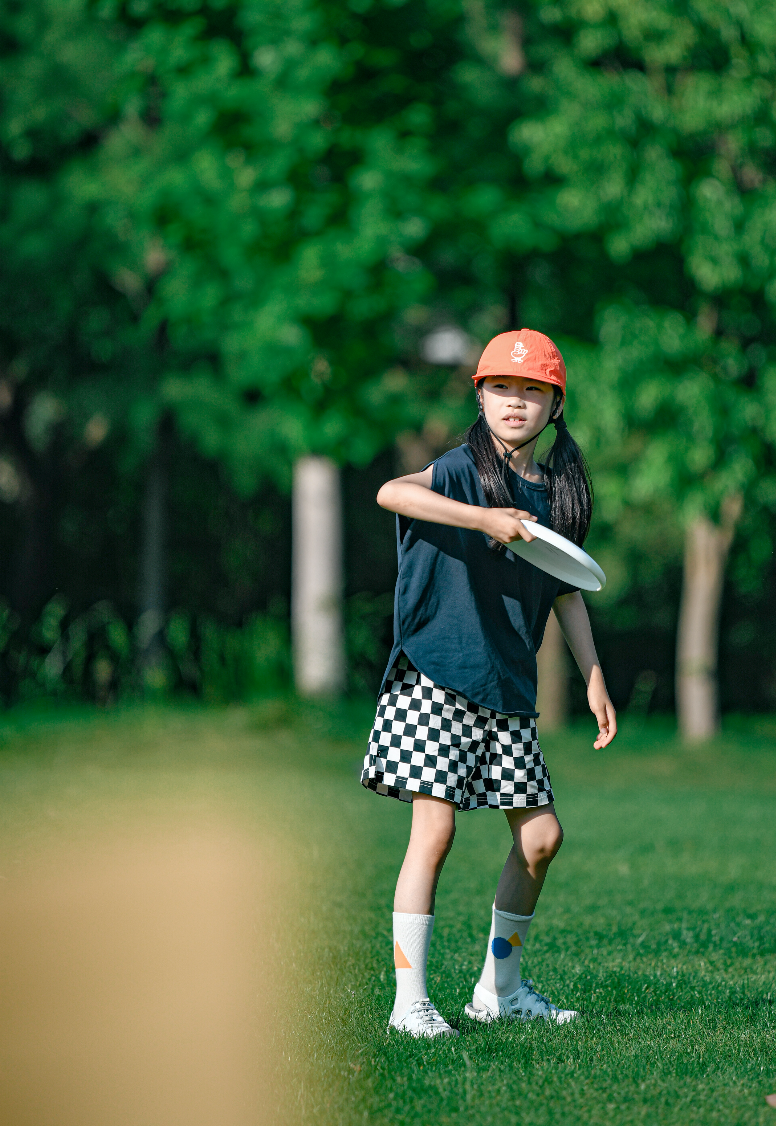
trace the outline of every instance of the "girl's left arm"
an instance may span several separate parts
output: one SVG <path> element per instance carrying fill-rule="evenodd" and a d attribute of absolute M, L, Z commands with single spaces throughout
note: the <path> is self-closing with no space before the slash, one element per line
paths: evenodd
<path fill-rule="evenodd" d="M 553 608 L 562 631 L 586 682 L 589 706 L 598 721 L 599 735 L 594 744 L 595 749 L 600 749 L 611 743 L 617 733 L 616 713 L 608 694 L 594 644 L 588 611 L 579 591 L 560 596 L 554 601 Z"/>

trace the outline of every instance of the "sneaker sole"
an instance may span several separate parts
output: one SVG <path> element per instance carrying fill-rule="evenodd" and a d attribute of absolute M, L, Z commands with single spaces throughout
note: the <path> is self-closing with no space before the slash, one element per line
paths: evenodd
<path fill-rule="evenodd" d="M 484 1008 L 475 1008 L 472 1003 L 467 1003 L 464 1009 L 465 1015 L 471 1019 L 481 1023 L 490 1023 L 502 1019 L 513 1021 L 527 1022 L 534 1019 L 544 1019 L 559 1024 L 567 1023 L 579 1017 L 578 1011 L 567 1011 L 568 1015 L 564 1014 L 554 1018 L 535 1017 L 527 1018 L 504 1014 L 494 1014 Z"/>
<path fill-rule="evenodd" d="M 471 1019 L 481 1023 L 490 1023 L 495 1020 L 501 1019 L 500 1017 L 493 1014 L 488 1010 L 484 1008 L 475 1008 L 472 1003 L 466 1003 L 464 1010 L 465 1015 Z"/>
<path fill-rule="evenodd" d="M 429 1033 L 414 1033 L 407 1029 L 400 1029 L 390 1023 L 387 1028 L 387 1034 L 395 1033 L 396 1034 L 406 1035 L 416 1039 L 452 1038 L 460 1036 L 460 1032 L 456 1029 L 450 1029 L 446 1031 L 442 1031 Z"/>

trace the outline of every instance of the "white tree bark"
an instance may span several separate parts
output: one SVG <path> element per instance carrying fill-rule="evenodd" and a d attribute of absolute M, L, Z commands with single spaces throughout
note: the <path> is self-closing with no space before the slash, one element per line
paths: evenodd
<path fill-rule="evenodd" d="M 683 580 L 677 640 L 676 687 L 678 722 L 681 736 L 690 743 L 712 738 L 719 730 L 718 667 L 719 624 L 725 568 L 736 525 L 742 509 L 742 498 L 737 494 L 728 498 L 722 507 L 719 525 L 705 516 L 698 516 L 686 527 Z"/>
<path fill-rule="evenodd" d="M 568 676 L 569 672 L 567 646 L 554 612 L 550 612 L 542 644 L 537 654 L 538 681 L 537 710 L 540 714 L 539 724 L 541 732 L 560 729 L 565 726 L 568 720 Z"/>
<path fill-rule="evenodd" d="M 346 669 L 342 615 L 343 564 L 342 559 L 342 511 L 339 470 L 333 461 L 325 457 L 309 456 L 299 459 L 294 468 L 292 525 L 293 545 L 292 601 L 292 625 L 295 681 L 298 692 L 306 696 L 333 695 L 343 690 Z"/>

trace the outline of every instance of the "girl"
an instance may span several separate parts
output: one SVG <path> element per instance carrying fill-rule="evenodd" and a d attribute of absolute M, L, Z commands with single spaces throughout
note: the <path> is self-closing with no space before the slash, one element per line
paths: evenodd
<path fill-rule="evenodd" d="M 398 514 L 399 570 L 395 600 L 395 637 L 362 775 L 363 786 L 414 805 L 410 841 L 397 884 L 393 920 L 397 994 L 388 1026 L 418 1036 L 457 1035 L 427 997 L 426 969 L 438 879 L 454 838 L 456 809 L 496 808 L 504 810 L 514 839 L 497 887 L 484 966 L 465 1015 L 485 1023 L 500 1017 L 568 1021 L 578 1014 L 555 1006 L 520 977 L 520 956 L 549 865 L 561 845 L 562 830 L 554 812 L 552 788 L 536 732 L 536 655 L 552 608 L 588 686 L 588 702 L 600 728 L 594 747 L 606 747 L 616 735 L 616 721 L 595 650 L 587 612 L 580 592 L 505 550 L 515 538 L 534 539 L 521 520 L 541 522 L 581 545 L 590 527 L 592 499 L 586 462 L 562 419 L 567 371 L 559 351 L 548 337 L 528 329 L 498 335 L 486 346 L 474 378 L 480 414 L 461 444 L 420 472 L 387 482 L 378 493 L 378 504 Z M 538 437 L 551 422 L 557 437 L 542 465 L 533 459 Z"/>

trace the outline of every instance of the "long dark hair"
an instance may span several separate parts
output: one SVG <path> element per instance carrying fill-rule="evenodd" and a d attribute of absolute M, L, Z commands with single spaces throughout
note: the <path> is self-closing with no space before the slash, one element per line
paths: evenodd
<path fill-rule="evenodd" d="M 557 418 L 553 418 L 562 394 L 556 391 L 550 418 L 556 428 L 555 440 L 540 464 L 550 503 L 550 524 L 553 529 L 581 547 L 590 529 L 593 504 L 593 491 L 590 473 L 584 454 L 569 432 L 561 411 Z M 508 483 L 508 455 L 498 451 L 491 432 L 481 408 L 477 420 L 465 431 L 464 440 L 471 448 L 486 500 L 490 507 L 515 507 L 515 502 Z M 503 550 L 503 546 L 493 539 L 489 545 L 497 550 Z"/>

